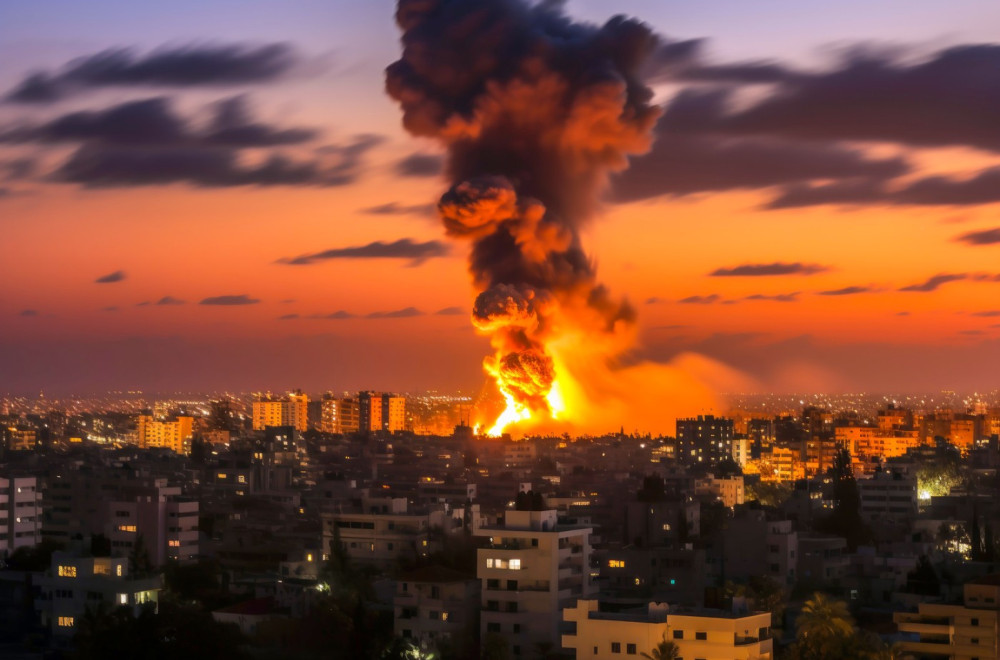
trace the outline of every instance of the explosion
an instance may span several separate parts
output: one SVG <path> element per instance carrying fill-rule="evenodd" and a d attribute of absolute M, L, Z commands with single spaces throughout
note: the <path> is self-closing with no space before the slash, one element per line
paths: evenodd
<path fill-rule="evenodd" d="M 630 379 L 611 375 L 617 357 L 633 344 L 635 312 L 626 301 L 615 301 L 596 278 L 596 267 L 581 246 L 580 232 L 598 208 L 610 174 L 628 167 L 628 156 L 647 152 L 660 111 L 638 73 L 658 41 L 649 27 L 635 20 L 615 16 L 601 27 L 571 22 L 554 1 L 531 5 L 521 0 L 399 0 L 395 19 L 403 32 L 401 58 L 386 69 L 386 90 L 402 106 L 404 126 L 412 135 L 436 139 L 447 148 L 446 172 L 453 185 L 441 198 L 437 208 L 448 236 L 471 242 L 469 265 L 476 296 L 471 320 L 478 331 L 489 336 L 495 353 L 483 362 L 507 405 L 488 433 L 497 436 L 511 423 L 558 421 L 568 412 L 578 421 L 598 396 L 635 396 L 612 391 Z M 657 376 L 677 381 L 675 372 Z M 567 396 L 573 400 L 573 410 L 567 411 Z M 686 389 L 703 390 L 697 382 Z"/>

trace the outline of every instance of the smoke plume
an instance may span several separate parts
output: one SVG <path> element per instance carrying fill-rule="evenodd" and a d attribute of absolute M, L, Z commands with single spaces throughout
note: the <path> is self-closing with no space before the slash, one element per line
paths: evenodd
<path fill-rule="evenodd" d="M 402 31 L 402 57 L 386 69 L 386 92 L 402 106 L 404 126 L 412 135 L 436 139 L 447 148 L 445 171 L 452 187 L 440 198 L 438 209 L 448 235 L 471 242 L 469 265 L 477 295 L 473 308 L 473 325 L 490 336 L 496 355 L 486 360 L 485 369 L 496 378 L 501 390 L 532 411 L 549 410 L 546 398 L 557 376 L 555 346 L 569 334 L 603 346 L 624 346 L 621 337 L 630 336 L 636 313 L 626 301 L 614 299 L 597 280 L 595 265 L 581 246 L 580 231 L 597 209 L 611 173 L 627 168 L 628 156 L 647 152 L 660 109 L 651 103 L 652 92 L 640 79 L 639 70 L 658 42 L 646 24 L 618 16 L 599 26 L 571 22 L 556 1 L 531 5 L 521 0 L 398 0 L 396 20 Z"/>

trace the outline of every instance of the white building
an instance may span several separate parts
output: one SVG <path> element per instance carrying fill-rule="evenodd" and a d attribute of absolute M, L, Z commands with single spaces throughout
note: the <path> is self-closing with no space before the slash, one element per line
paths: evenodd
<path fill-rule="evenodd" d="M 590 577 L 591 527 L 557 525 L 557 511 L 525 511 L 507 510 L 502 527 L 485 527 L 475 532 L 476 536 L 489 537 L 490 545 L 477 551 L 477 574 L 481 581 L 481 639 L 492 633 L 508 638 L 514 658 L 535 653 L 536 644 L 550 644 L 554 649 L 560 646 L 561 611 L 581 598 L 588 598 L 594 591 Z"/>
<path fill-rule="evenodd" d="M 131 606 L 136 612 L 147 603 L 157 604 L 161 581 L 160 576 L 134 579 L 128 575 L 128 560 L 124 558 L 96 557 L 80 558 L 67 553 L 57 552 L 53 554 L 50 573 L 36 579 L 36 585 L 41 589 L 41 598 L 35 600 L 42 624 L 50 629 L 57 638 L 67 640 L 76 633 L 80 620 L 88 608 L 95 610 L 103 604 L 110 610 L 123 606 Z"/>
<path fill-rule="evenodd" d="M 735 614 L 719 610 L 680 610 L 671 608 L 666 604 L 650 603 L 643 612 L 600 612 L 597 600 L 581 600 L 563 612 L 564 619 L 575 631 L 562 636 L 564 648 L 575 650 L 577 659 L 614 660 L 628 656 L 639 657 L 644 653 L 650 654 L 662 640 L 673 642 L 679 650 L 679 657 L 707 660 L 768 660 L 773 657 L 773 642 L 770 631 L 771 613 Z"/>
<path fill-rule="evenodd" d="M 8 556 L 20 547 L 32 547 L 41 541 L 41 495 L 38 490 L 35 476 L 21 477 L 0 475 L 0 557 Z"/>

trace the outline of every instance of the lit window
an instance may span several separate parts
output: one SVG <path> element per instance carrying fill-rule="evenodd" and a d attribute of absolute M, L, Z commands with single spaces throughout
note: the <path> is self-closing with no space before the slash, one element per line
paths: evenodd
<path fill-rule="evenodd" d="M 489 568 L 494 568 L 494 559 L 492 558 L 487 558 L 486 561 L 486 567 Z"/>
<path fill-rule="evenodd" d="M 449 613 L 447 612 L 442 612 L 441 615 L 441 620 L 443 621 L 447 621 L 449 617 Z"/>
<path fill-rule="evenodd" d="M 70 627 L 74 626 L 74 618 L 69 616 L 59 616 L 58 619 L 58 625 L 61 627 Z"/>
<path fill-rule="evenodd" d="M 521 566 L 520 559 L 511 559 L 509 562 L 509 568 L 512 570 L 520 570 Z"/>
<path fill-rule="evenodd" d="M 123 572 L 122 564 L 117 564 L 116 567 L 116 574 L 119 578 L 120 577 L 122 576 Z"/>
<path fill-rule="evenodd" d="M 218 473 L 217 476 L 217 478 L 223 480 L 227 478 L 227 475 L 224 473 Z"/>
<path fill-rule="evenodd" d="M 625 568 L 625 560 L 615 560 L 613 559 L 608 561 L 609 568 Z"/>
<path fill-rule="evenodd" d="M 137 531 L 136 525 L 118 525 L 118 531 L 134 533 Z"/>
<path fill-rule="evenodd" d="M 119 604 L 123 605 L 127 604 L 128 600 L 128 598 L 127 594 L 123 593 L 119 594 L 118 593 L 118 598 Z"/>
<path fill-rule="evenodd" d="M 76 567 L 72 566 L 60 565 L 58 568 L 58 577 L 68 577 L 75 578 L 77 575 Z"/>
<path fill-rule="evenodd" d="M 246 483 L 246 479 L 245 475 L 238 475 L 237 479 L 239 483 L 244 484 Z"/>
<path fill-rule="evenodd" d="M 171 547 L 180 547 L 180 541 L 176 539 L 171 539 L 169 540 L 168 541 L 168 546 Z"/>
<path fill-rule="evenodd" d="M 312 562 L 313 560 L 313 555 L 312 553 L 308 553 L 306 556 L 306 560 L 309 562 Z"/>

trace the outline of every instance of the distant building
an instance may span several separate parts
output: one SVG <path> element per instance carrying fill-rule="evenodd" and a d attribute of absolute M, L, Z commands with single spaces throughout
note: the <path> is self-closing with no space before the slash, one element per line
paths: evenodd
<path fill-rule="evenodd" d="M 662 640 L 674 642 L 679 652 L 678 657 L 708 660 L 767 660 L 773 657 L 773 642 L 770 629 L 771 613 L 738 614 L 717 610 L 671 608 L 667 604 L 652 603 L 638 611 L 601 612 L 598 601 L 581 599 L 563 612 L 564 621 L 576 630 L 562 636 L 563 647 L 576 650 L 576 657 L 600 660 L 618 660 L 623 657 L 651 654 Z"/>
<path fill-rule="evenodd" d="M 446 515 L 443 507 L 433 509 L 418 513 L 409 511 L 406 498 L 363 498 L 362 505 L 356 509 L 342 512 L 322 514 L 324 553 L 330 550 L 332 541 L 338 536 L 342 547 L 355 562 L 374 566 L 381 569 L 389 569 L 402 559 L 415 560 L 428 555 L 431 550 L 431 529 L 435 527 L 445 529 L 450 519 Z"/>
<path fill-rule="evenodd" d="M 137 419 L 137 438 L 140 448 L 167 448 L 179 454 L 190 454 L 190 441 L 192 436 L 193 418 L 188 416 L 181 416 L 169 421 L 162 421 L 150 415 L 139 415 Z"/>
<path fill-rule="evenodd" d="M 0 474 L 0 557 L 6 557 L 20 547 L 30 547 L 40 542 L 42 518 L 41 495 L 37 488 L 37 482 L 35 476 L 16 476 Z"/>
<path fill-rule="evenodd" d="M 725 459 L 735 459 L 733 450 L 734 428 L 734 420 L 700 415 L 696 418 L 676 419 L 677 458 L 683 463 L 717 463 Z"/>
<path fill-rule="evenodd" d="M 291 426 L 300 432 L 308 429 L 308 396 L 299 391 L 289 393 L 283 397 L 274 397 L 270 395 L 262 396 L 255 400 L 252 405 L 252 426 L 254 430 L 262 430 L 271 426 Z"/>
<path fill-rule="evenodd" d="M 533 655 L 538 644 L 547 644 L 554 648 L 560 647 L 560 613 L 580 598 L 588 598 L 595 591 L 590 578 L 591 527 L 558 525 L 556 510 L 536 511 L 507 510 L 501 527 L 484 527 L 475 532 L 476 536 L 489 537 L 490 545 L 477 551 L 477 574 L 481 581 L 481 640 L 491 633 L 501 635 L 509 641 L 514 658 Z"/>
<path fill-rule="evenodd" d="M 406 429 L 405 397 L 387 393 L 362 391 L 358 394 L 359 430 L 365 432 L 386 431 L 391 432 L 402 431 Z"/>
<path fill-rule="evenodd" d="M 727 579 L 744 580 L 757 576 L 766 576 L 785 586 L 794 585 L 797 575 L 798 551 L 798 536 L 790 520 L 768 520 L 762 510 L 751 510 L 731 520 L 723 533 L 723 541 L 721 549 L 725 576 Z"/>
<path fill-rule="evenodd" d="M 871 524 L 899 524 L 916 518 L 918 506 L 917 474 L 907 475 L 891 471 L 876 472 L 870 479 L 858 479 L 857 484 L 860 497 L 862 517 Z"/>

